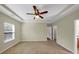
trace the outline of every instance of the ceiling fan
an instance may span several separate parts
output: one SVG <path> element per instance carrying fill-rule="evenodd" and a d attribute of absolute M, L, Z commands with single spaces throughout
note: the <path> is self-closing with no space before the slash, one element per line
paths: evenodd
<path fill-rule="evenodd" d="M 34 13 L 25 13 L 29 15 L 35 15 L 38 19 L 40 17 L 42 20 L 44 17 L 40 15 L 42 15 L 48 13 L 48 11 L 39 12 L 39 11 L 35 5 L 33 5 Z M 34 18 L 35 20 L 35 17 Z"/>

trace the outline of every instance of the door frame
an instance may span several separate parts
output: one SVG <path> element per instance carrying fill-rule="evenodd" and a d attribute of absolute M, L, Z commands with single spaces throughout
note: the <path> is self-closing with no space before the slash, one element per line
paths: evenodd
<path fill-rule="evenodd" d="M 77 44 L 77 39 L 76 28 L 76 24 L 77 26 L 76 22 L 79 21 L 79 20 L 75 20 L 74 23 L 74 45 L 75 43 L 74 48 L 74 52 L 76 55 L 78 51 Z"/>

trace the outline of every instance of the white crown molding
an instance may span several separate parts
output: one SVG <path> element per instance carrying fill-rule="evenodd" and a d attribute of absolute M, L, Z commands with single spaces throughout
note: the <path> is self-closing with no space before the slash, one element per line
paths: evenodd
<path fill-rule="evenodd" d="M 74 5 L 72 4 L 68 6 L 61 11 L 61 12 L 54 16 L 51 16 L 47 18 L 46 17 L 44 21 L 31 21 L 33 20 L 29 21 L 31 20 L 25 21 L 22 19 L 22 18 L 12 11 L 5 5 L 0 5 L 0 11 L 5 14 L 17 20 L 18 21 L 23 22 L 41 22 L 48 23 L 52 23 L 67 15 L 73 12 L 74 10 L 75 12 L 78 8 L 79 10 L 78 5 L 79 7 L 78 3 L 76 6 L 76 4 Z M 50 20 L 45 20 L 48 19 Z"/>
<path fill-rule="evenodd" d="M 0 5 L 0 12 L 2 12 L 2 13 L 7 15 L 12 18 L 18 21 L 23 22 L 22 18 L 21 18 L 12 12 L 13 11 L 8 10 L 8 8 L 3 5 Z"/>
<path fill-rule="evenodd" d="M 63 15 L 63 17 L 70 14 L 71 13 L 79 9 L 79 7 L 78 9 L 79 5 L 72 5 L 74 6 L 70 6 L 72 7 L 68 9 L 59 15 L 59 17 L 60 19 Z"/>
<path fill-rule="evenodd" d="M 79 7 L 78 9 L 79 5 L 77 4 L 75 5 L 74 5 L 69 8 L 68 8 L 59 14 L 53 17 L 52 16 L 47 19 L 49 19 L 48 23 L 52 23 L 56 21 L 65 16 L 79 9 Z M 52 22 L 52 20 L 53 20 L 53 21 Z"/>

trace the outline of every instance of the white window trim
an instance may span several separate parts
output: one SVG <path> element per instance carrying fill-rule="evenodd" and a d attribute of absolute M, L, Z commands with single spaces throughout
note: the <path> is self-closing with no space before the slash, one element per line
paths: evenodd
<path fill-rule="evenodd" d="M 10 32 L 14 33 L 11 35 L 13 36 L 12 39 L 8 39 L 4 40 L 4 43 L 7 43 L 14 40 L 15 38 L 15 25 L 7 22 L 4 22 L 12 25 L 13 25 L 12 28 L 13 28 L 12 31 L 4 31 L 4 33 Z M 5 38 L 4 37 L 4 39 L 5 39 Z"/>
<path fill-rule="evenodd" d="M 8 39 L 3 42 L 5 43 L 9 42 L 15 39 Z"/>

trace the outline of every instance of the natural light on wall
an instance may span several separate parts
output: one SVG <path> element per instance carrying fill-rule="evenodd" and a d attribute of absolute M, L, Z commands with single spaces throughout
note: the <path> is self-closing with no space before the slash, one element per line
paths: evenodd
<path fill-rule="evenodd" d="M 16 25 L 5 22 L 4 25 L 4 43 L 6 43 L 15 39 L 15 26 Z"/>

